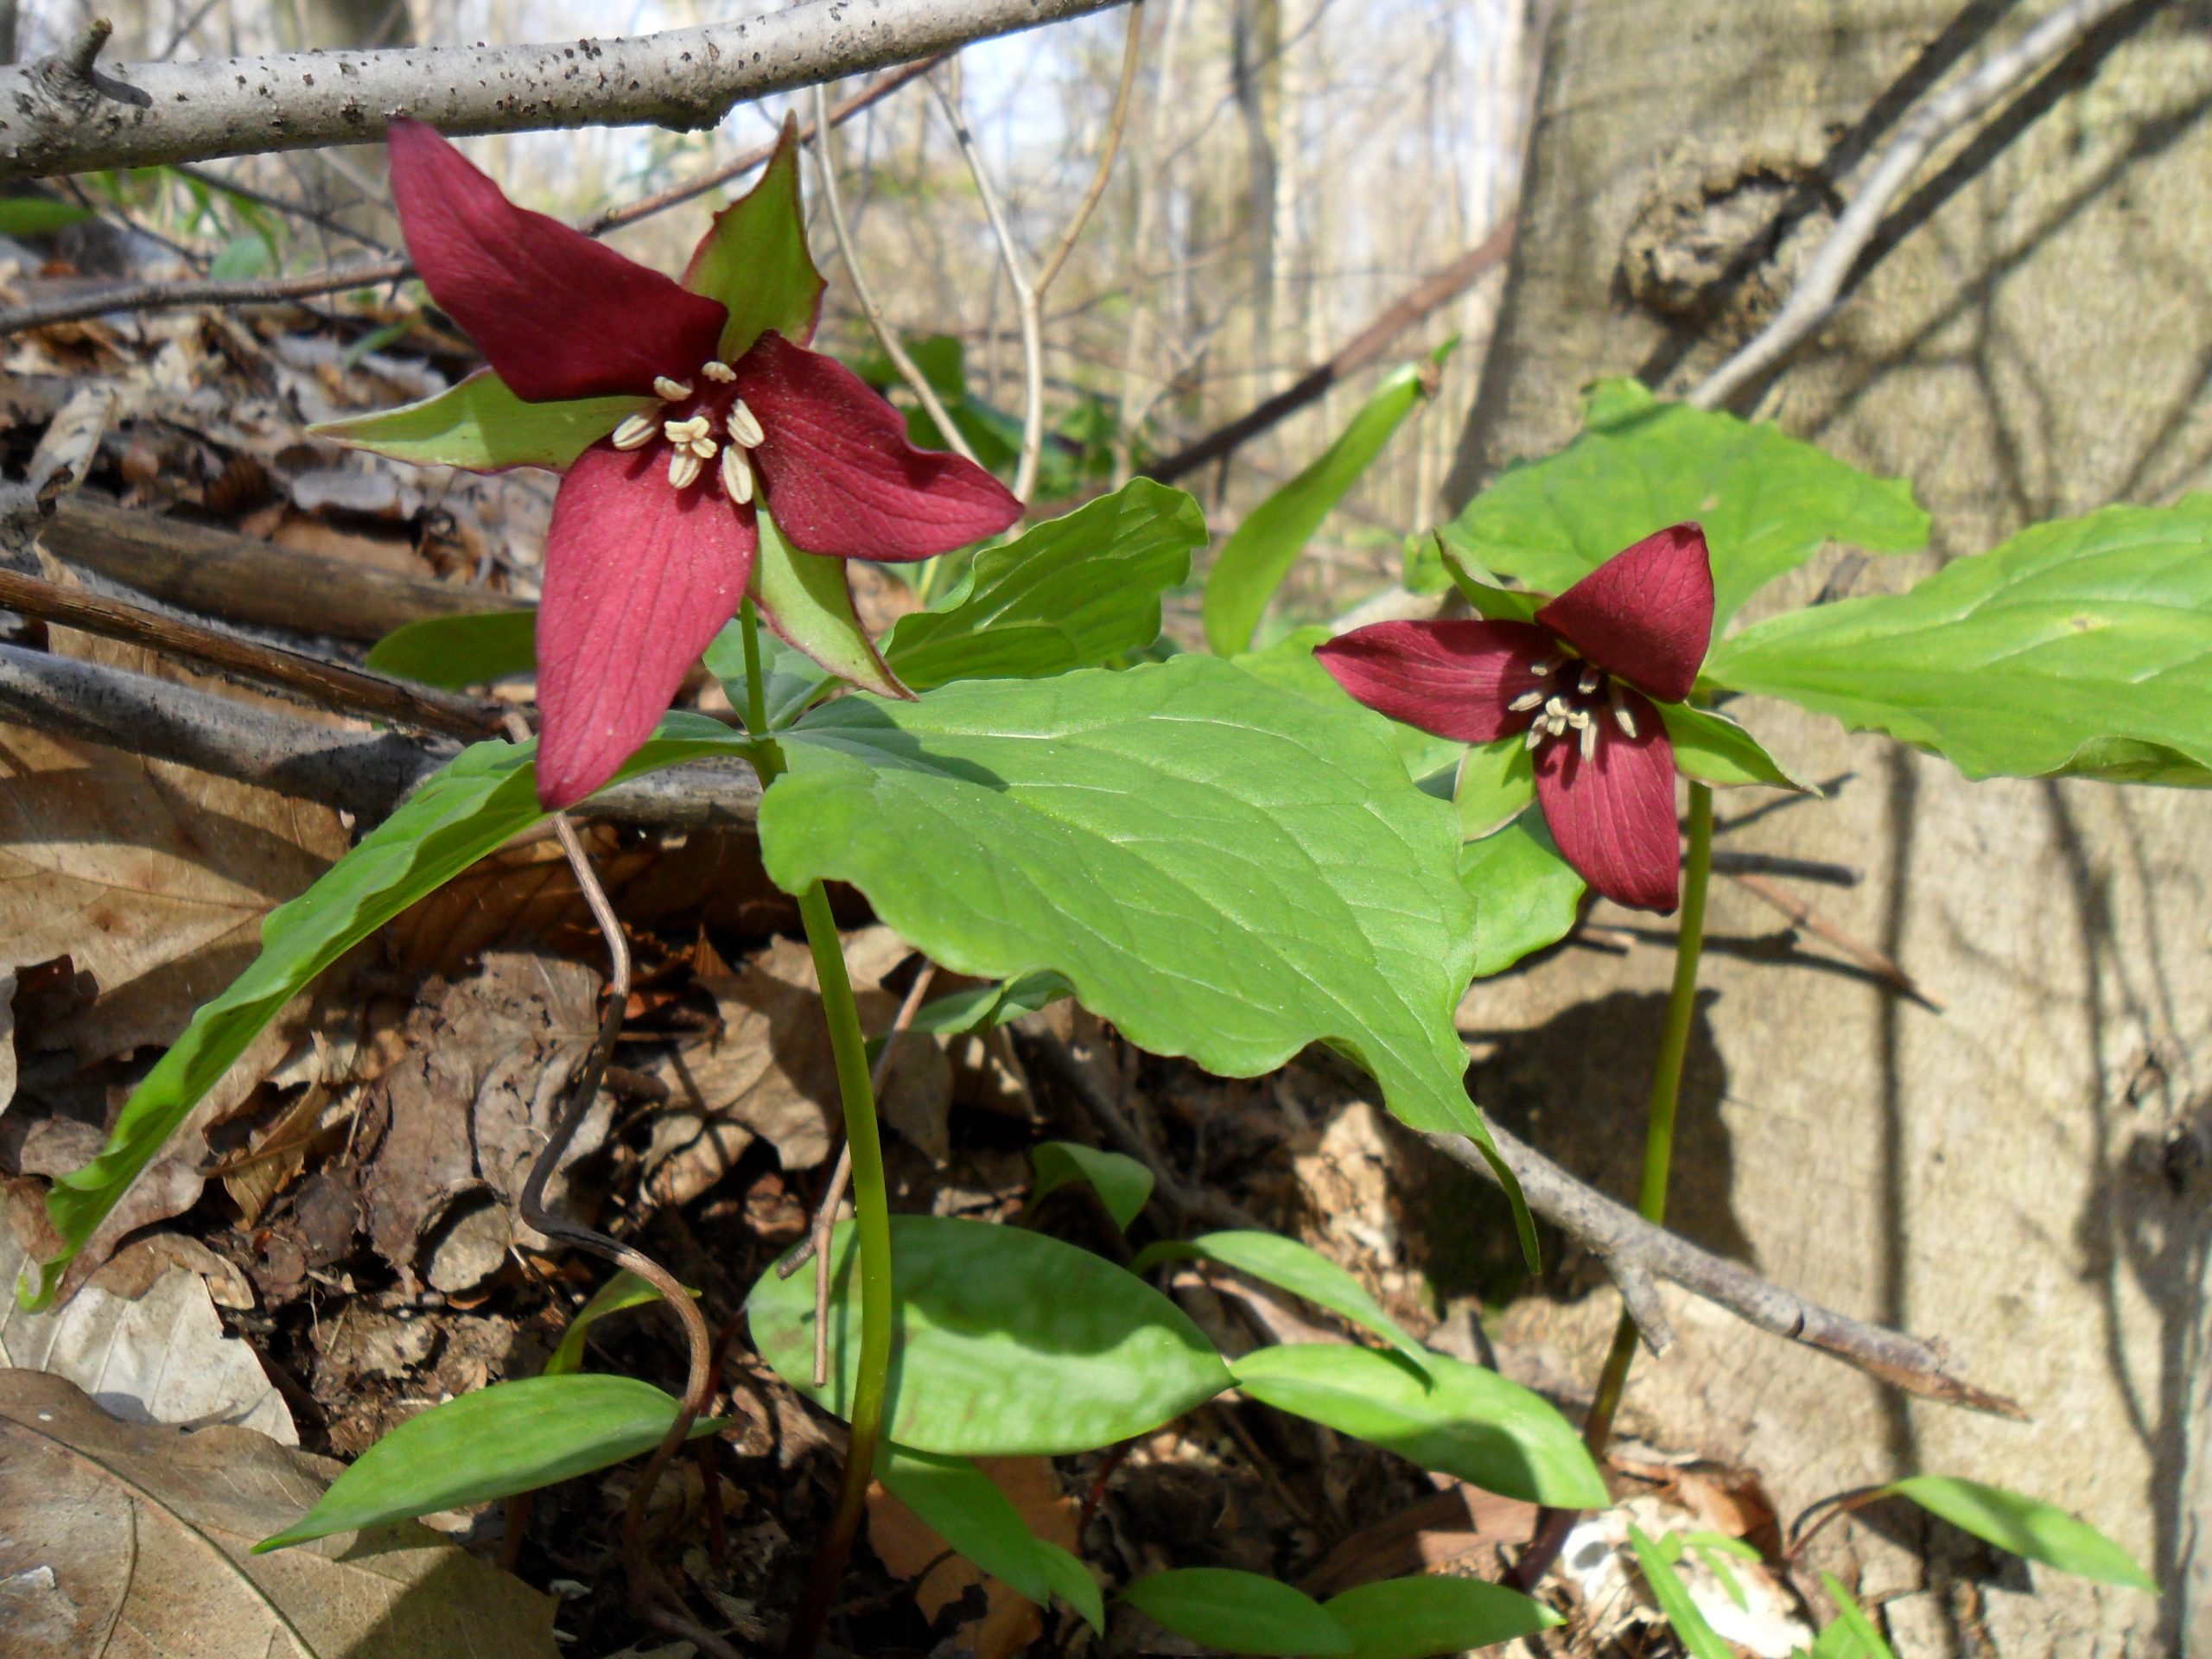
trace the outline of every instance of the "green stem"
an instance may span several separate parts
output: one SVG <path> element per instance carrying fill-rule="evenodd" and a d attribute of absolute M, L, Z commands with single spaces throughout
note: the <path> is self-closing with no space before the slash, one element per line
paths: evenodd
<path fill-rule="evenodd" d="M 1663 1224 L 1682 1069 L 1694 1018 L 1712 857 L 1713 800 L 1710 786 L 1692 782 L 1675 967 L 1649 1098 L 1644 1162 L 1639 1198 L 1639 1212 L 1654 1225 Z M 1594 1457 L 1604 1453 L 1635 1354 L 1639 1337 L 1633 1319 L 1624 1311 L 1600 1377 L 1583 1436 Z"/>
<path fill-rule="evenodd" d="M 858 1374 L 851 1404 L 848 1453 L 836 1507 L 818 1551 L 811 1582 L 791 1626 L 787 1652 L 804 1659 L 819 1642 L 862 1514 L 882 1428 L 893 1336 L 893 1268 L 887 1191 L 866 1042 L 839 936 L 824 887 L 817 880 L 797 896 L 805 933 L 814 960 L 838 1079 L 852 1165 L 852 1193 L 858 1235 L 861 1329 Z M 787 768 L 783 750 L 767 733 L 756 613 L 749 600 L 740 611 L 747 682 L 747 729 L 755 736 L 752 758 L 765 791 Z"/>

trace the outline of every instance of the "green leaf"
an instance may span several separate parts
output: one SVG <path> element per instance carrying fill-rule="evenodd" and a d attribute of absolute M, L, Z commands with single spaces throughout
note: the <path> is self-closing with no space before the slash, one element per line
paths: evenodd
<path fill-rule="evenodd" d="M 1707 667 L 1713 680 L 1731 689 L 1787 698 L 1859 728 L 1873 728 L 1942 754 L 1971 778 L 2069 774 L 2159 784 L 2212 785 L 2212 494 L 2197 493 L 2166 508 L 2121 506 L 2031 527 L 1991 551 L 1951 563 L 1903 594 L 1849 600 L 1773 618 L 1722 644 Z"/>
<path fill-rule="evenodd" d="M 1160 1626 L 1195 1642 L 1243 1655 L 1285 1656 L 1350 1654 L 1354 1651 L 1351 1636 L 1322 1605 L 1292 1586 L 1260 1575 L 1226 1568 L 1192 1567 L 1154 1573 L 1130 1584 L 1116 1599 L 1137 1608 Z"/>
<path fill-rule="evenodd" d="M 1151 1170 L 1134 1158 L 1070 1141 L 1054 1141 L 1036 1145 L 1030 1154 L 1037 1175 L 1027 1205 L 1032 1211 L 1051 1192 L 1072 1182 L 1085 1181 L 1093 1188 L 1118 1227 L 1125 1230 L 1141 1212 L 1150 1196 L 1155 1181 Z"/>
<path fill-rule="evenodd" d="M 404 678 L 451 689 L 482 684 L 535 671 L 535 607 L 431 618 L 404 625 L 379 639 L 365 658 L 367 667 Z"/>
<path fill-rule="evenodd" d="M 302 1521 L 253 1546 L 257 1554 L 334 1534 L 516 1495 L 613 1465 L 651 1450 L 667 1434 L 680 1409 L 677 1400 L 645 1382 L 620 1375 L 582 1373 L 496 1383 L 425 1410 L 389 1432 L 340 1475 Z M 702 1419 L 690 1431 L 694 1437 L 713 1433 L 720 1423 Z"/>
<path fill-rule="evenodd" d="M 1048 1540 L 1036 1539 L 1036 1543 L 1052 1591 L 1077 1611 L 1097 1636 L 1104 1635 L 1105 1612 L 1102 1592 L 1087 1567 L 1074 1554 Z"/>
<path fill-rule="evenodd" d="M 848 561 L 814 555 L 793 548 L 779 532 L 767 511 L 756 512 L 759 540 L 752 587 L 765 619 L 781 639 L 833 674 L 861 688 L 891 698 L 902 695 L 906 689 L 886 665 L 860 621 L 851 597 Z"/>
<path fill-rule="evenodd" d="M 1732 1650 L 1711 1627 L 1660 1547 L 1639 1529 L 1631 1525 L 1628 1534 L 1649 1588 L 1691 1659 L 1733 1659 Z"/>
<path fill-rule="evenodd" d="M 1692 778 L 1719 785 L 1761 785 L 1808 793 L 1819 793 L 1783 768 L 1742 725 L 1726 715 L 1680 703 L 1656 702 L 1672 746 L 1677 769 Z"/>
<path fill-rule="evenodd" d="M 1463 753 L 1454 772 L 1452 798 L 1459 812 L 1464 838 L 1477 841 L 1495 834 L 1525 810 L 1535 797 L 1532 753 L 1519 734 L 1488 744 L 1471 746 Z"/>
<path fill-rule="evenodd" d="M 1605 1509 L 1612 1499 L 1578 1433 L 1554 1408 L 1534 1392 L 1485 1369 L 1429 1352 L 1418 1365 L 1395 1355 L 1337 1344 L 1287 1344 L 1255 1350 L 1231 1364 L 1236 1385 L 1255 1399 L 1386 1448 L 1426 1468 L 1457 1476 L 1488 1491 L 1558 1509 Z"/>
<path fill-rule="evenodd" d="M 1507 471 L 1443 531 L 1447 547 L 1465 558 L 1547 593 L 1559 593 L 1647 534 L 1688 519 L 1702 523 L 1711 551 L 1716 589 L 1715 637 L 1750 595 L 1834 539 L 1874 551 L 1908 552 L 1924 545 L 1929 524 L 1904 480 L 1870 477 L 1774 428 L 1656 399 L 1633 381 L 1602 382 L 1589 398 L 1584 432 L 1556 455 Z"/>
<path fill-rule="evenodd" d="M 1459 853 L 1459 879 L 1475 902 L 1476 960 L 1472 971 L 1477 979 L 1499 973 L 1528 955 L 1557 942 L 1574 926 L 1586 884 L 1559 853 L 1540 811 L 1527 811 L 1485 839 L 1468 842 Z"/>
<path fill-rule="evenodd" d="M 830 671 L 800 651 L 764 631 L 758 640 L 764 678 L 764 709 L 770 731 L 778 731 L 790 725 L 833 682 Z M 733 708 L 742 716 L 750 706 L 741 622 L 732 620 L 719 632 L 702 655 L 705 667 L 720 681 Z"/>
<path fill-rule="evenodd" d="M 660 1300 L 660 1294 L 654 1286 L 626 1269 L 619 1270 L 575 1313 L 556 1349 L 541 1369 L 540 1376 L 561 1376 L 580 1371 L 585 1356 L 587 1338 L 592 1326 L 605 1317 Z M 699 1293 L 692 1290 L 690 1294 L 696 1299 Z"/>
<path fill-rule="evenodd" d="M 1381 451 L 1408 413 L 1431 393 L 1436 372 L 1433 365 L 1408 363 L 1388 375 L 1332 444 L 1289 482 L 1279 487 L 1246 517 L 1220 550 L 1205 587 L 1202 612 L 1208 643 L 1216 652 L 1226 657 L 1247 651 L 1266 606 L 1311 537 Z"/>
<path fill-rule="evenodd" d="M 1073 988 L 1063 976 L 1050 970 L 1041 970 L 976 987 L 933 1000 L 918 1009 L 912 1023 L 913 1029 L 941 1034 L 967 1033 L 1001 1026 L 1073 995 Z"/>
<path fill-rule="evenodd" d="M 1140 479 L 1066 515 L 1034 526 L 1014 542 L 977 551 L 963 582 L 926 610 L 899 618 L 884 639 L 884 657 L 906 683 L 919 690 L 957 678 L 1042 677 L 1109 662 L 1151 644 L 1160 631 L 1160 593 L 1185 579 L 1192 553 L 1206 543 L 1205 523 L 1196 502 L 1183 492 Z"/>
<path fill-rule="evenodd" d="M 1837 1608 L 1837 1619 L 1821 1632 L 1812 1650 L 1815 1659 L 1896 1659 L 1894 1652 L 1859 1604 L 1833 1573 L 1823 1571 L 1821 1575 L 1823 1585 Z"/>
<path fill-rule="evenodd" d="M 1388 1315 L 1356 1277 L 1300 1241 L 1271 1233 L 1247 1230 L 1212 1232 L 1187 1241 L 1164 1240 L 1146 1247 L 1130 1264 L 1130 1271 L 1141 1274 L 1164 1261 L 1193 1259 L 1214 1262 L 1288 1291 L 1382 1337 L 1420 1364 L 1426 1364 L 1429 1351 Z"/>
<path fill-rule="evenodd" d="M 2158 1585 L 2124 1549 L 2086 1522 L 2049 1503 L 1999 1487 L 1955 1477 L 1918 1475 L 1892 1483 L 1883 1491 L 1908 1498 L 1950 1523 L 2001 1548 L 2075 1575 L 2157 1593 Z"/>
<path fill-rule="evenodd" d="M 1052 1586 L 1046 1566 L 1029 1527 L 1004 1492 L 969 1459 L 927 1453 L 893 1442 L 884 1445 L 875 1471 L 888 1490 L 950 1547 L 974 1565 L 1039 1606 L 1047 1604 Z"/>
<path fill-rule="evenodd" d="M 48 1217 L 66 1248 L 41 1266 L 38 1282 L 18 1287 L 27 1308 L 49 1301 L 68 1262 L 204 1095 L 286 1002 L 327 967 L 415 901 L 544 817 L 536 799 L 533 745 L 487 742 L 468 747 L 442 768 L 303 894 L 271 912 L 264 922 L 262 952 L 229 987 L 198 1008 L 185 1030 L 135 1089 L 113 1125 L 105 1148 L 86 1166 L 57 1179 L 48 1196 Z M 739 752 L 737 734 L 702 716 L 678 713 L 665 716 L 656 736 L 634 754 L 613 782 L 703 755 Z"/>
<path fill-rule="evenodd" d="M 207 267 L 210 279 L 222 283 L 249 280 L 264 273 L 270 265 L 270 252 L 265 241 L 257 234 L 242 234 L 231 238 Z"/>
<path fill-rule="evenodd" d="M 1478 616 L 1491 620 L 1532 622 L 1546 600 L 1542 594 L 1523 588 L 1512 589 L 1503 587 L 1485 570 L 1479 570 L 1446 546 L 1443 531 L 1433 532 L 1437 566 L 1445 579 L 1433 583 L 1429 592 L 1441 588 L 1446 581 L 1457 588 Z"/>
<path fill-rule="evenodd" d="M 956 681 L 910 704 L 850 696 L 811 710 L 782 741 L 791 770 L 766 792 L 759 817 L 764 861 L 777 884 L 794 892 L 817 878 L 848 881 L 866 893 L 880 918 L 948 969 L 996 978 L 1050 968 L 1065 975 L 1083 1005 L 1151 1052 L 1186 1057 L 1224 1076 L 1262 1076 L 1315 1039 L 1334 1044 L 1377 1078 L 1390 1109 L 1416 1128 L 1461 1131 L 1487 1147 L 1487 1131 L 1464 1090 L 1465 1052 L 1453 1018 L 1473 953 L 1471 906 L 1457 879 L 1458 827 L 1452 809 L 1412 789 L 1385 739 L 1388 723 L 1345 701 L 1333 708 L 1283 692 L 1225 663 L 1194 655 L 1122 671 L 1086 670 L 1048 680 Z"/>
<path fill-rule="evenodd" d="M 718 213 L 690 259 L 683 280 L 684 288 L 721 302 L 729 312 L 720 340 L 720 358 L 734 365 L 765 331 L 772 329 L 803 346 L 813 334 L 824 283 L 809 253 L 801 199 L 797 118 L 787 113 L 774 154 L 752 189 Z"/>
<path fill-rule="evenodd" d="M 621 396 L 525 404 L 489 370 L 479 372 L 428 399 L 378 413 L 321 423 L 307 429 L 315 436 L 414 463 L 491 472 L 522 465 L 563 470 L 631 414 L 655 406 L 655 400 Z"/>
<path fill-rule="evenodd" d="M 1300 628 L 1261 651 L 1245 653 L 1232 659 L 1237 667 L 1284 690 L 1327 708 L 1342 709 L 1362 708 L 1331 676 L 1313 655 L 1313 648 L 1333 636 L 1327 626 L 1317 625 Z M 1464 746 L 1401 722 L 1385 720 L 1385 727 L 1409 777 L 1416 780 L 1427 779 L 1458 761 Z"/>
<path fill-rule="evenodd" d="M 1093 1254 L 1033 1231 L 962 1219 L 907 1215 L 892 1217 L 897 1331 L 886 1433 L 899 1444 L 946 1455 L 1058 1454 L 1092 1449 L 1154 1429 L 1229 1386 L 1229 1374 L 1211 1344 L 1175 1305 L 1138 1279 Z M 812 1385 L 815 1318 L 813 1274 L 762 1274 L 748 1297 L 748 1318 L 756 1347 L 790 1385 L 840 1418 L 847 1416 L 858 1370 L 858 1322 L 853 1292 L 854 1225 L 841 1223 L 833 1239 L 829 1386 Z"/>
<path fill-rule="evenodd" d="M 0 199 L 0 235 L 16 237 L 48 234 L 92 218 L 92 210 L 78 204 L 35 196 L 14 196 Z"/>
<path fill-rule="evenodd" d="M 1545 1605 L 1504 1586 L 1475 1579 L 1424 1574 L 1392 1579 L 1359 1586 L 1331 1598 L 1323 1606 L 1351 1636 L 1356 1659 L 1432 1659 L 1433 1656 L 1454 1655 L 1531 1635 L 1561 1623 L 1561 1616 Z"/>

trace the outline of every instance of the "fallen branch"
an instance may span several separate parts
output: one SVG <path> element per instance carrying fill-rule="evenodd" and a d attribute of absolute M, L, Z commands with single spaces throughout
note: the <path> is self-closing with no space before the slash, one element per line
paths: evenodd
<path fill-rule="evenodd" d="M 233 306 L 283 303 L 398 281 L 415 274 L 410 262 L 397 256 L 321 269 L 289 276 L 245 280 L 177 280 L 88 285 L 0 312 L 0 336 L 37 327 L 121 312 L 201 305 Z M 695 178 L 577 223 L 576 229 L 594 238 L 687 201 L 766 164 L 775 146 L 762 144 Z M 841 124 L 942 61 L 939 54 L 892 71 L 858 91 L 830 111 L 831 124 Z M 817 128 L 810 121 L 801 128 L 802 141 L 810 140 Z"/>
<path fill-rule="evenodd" d="M 1626 1266 L 1672 1282 L 1769 1333 L 1811 1346 L 1902 1390 L 1939 1402 L 2022 1421 L 2027 1415 L 2017 1402 L 1955 1376 L 1940 1344 L 1842 1315 L 1765 1280 L 1739 1264 L 1694 1245 L 1584 1184 L 1531 1147 L 1493 1123 L 1490 1130 L 1500 1153 L 1520 1180 L 1530 1208 L 1618 1269 Z M 1470 1139 L 1452 1134 L 1430 1133 L 1422 1137 L 1447 1157 L 1495 1184 L 1497 1175 Z"/>
<path fill-rule="evenodd" d="M 808 0 L 807 3 L 733 22 L 631 37 L 544 44 L 301 52 L 263 57 L 96 67 L 92 60 L 106 35 L 90 29 L 66 51 L 31 65 L 0 69 L 0 180 L 377 141 L 394 116 L 410 115 L 454 136 L 645 123 L 683 131 L 712 128 L 739 102 L 896 64 L 976 41 L 1103 10 L 1117 0 Z"/>
<path fill-rule="evenodd" d="M 1170 482 L 1227 454 L 1325 393 L 1329 389 L 1378 359 L 1396 337 L 1459 295 L 1480 276 L 1503 261 L 1510 249 L 1515 231 L 1509 223 L 1424 281 L 1387 308 L 1325 363 L 1313 369 L 1289 387 L 1178 452 L 1138 471 L 1161 482 Z"/>

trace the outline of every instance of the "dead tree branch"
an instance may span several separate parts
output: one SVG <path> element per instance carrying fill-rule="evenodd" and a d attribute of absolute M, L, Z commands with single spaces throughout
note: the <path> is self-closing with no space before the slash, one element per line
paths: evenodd
<path fill-rule="evenodd" d="M 808 3 L 728 23 L 624 38 L 545 44 L 301 52 L 257 58 L 119 66 L 103 73 L 92 62 L 106 36 L 92 30 L 66 51 L 32 65 L 0 68 L 0 181 L 378 140 L 393 116 L 410 115 L 454 136 L 643 123 L 687 131 L 713 127 L 739 102 L 906 61 L 972 41 L 1103 10 L 1117 0 L 808 0 Z"/>
<path fill-rule="evenodd" d="M 1668 1281 L 1774 1335 L 1807 1344 L 1904 1391 L 1942 1402 L 2024 1421 L 2027 1414 L 2015 1402 L 1958 1377 L 1940 1344 L 1852 1319 L 1763 1279 L 1745 1267 L 1694 1245 L 1587 1185 L 1493 1122 L 1490 1130 L 1498 1149 L 1521 1182 L 1530 1208 L 1605 1261 L 1617 1273 L 1624 1267 Z M 1422 1138 L 1454 1161 L 1495 1183 L 1495 1173 L 1471 1141 L 1458 1135 L 1431 1133 Z"/>

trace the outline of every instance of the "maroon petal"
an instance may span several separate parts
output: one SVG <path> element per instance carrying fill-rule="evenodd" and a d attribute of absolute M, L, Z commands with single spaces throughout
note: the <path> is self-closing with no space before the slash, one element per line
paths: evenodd
<path fill-rule="evenodd" d="M 1390 717 L 1445 738 L 1471 743 L 1487 742 L 1529 726 L 1531 715 L 1510 709 L 1511 701 L 1546 683 L 1529 671 L 1531 664 L 1559 654 L 1548 632 L 1526 623 L 1471 620 L 1441 621 L 1395 620 L 1369 625 L 1317 646 L 1314 658 L 1357 701 Z"/>
<path fill-rule="evenodd" d="M 1573 645 L 1590 662 L 1664 702 L 1686 700 L 1710 646 L 1715 602 L 1708 550 L 1700 525 L 1687 522 L 1656 532 L 1610 559 L 1536 613 L 1536 620 Z"/>
<path fill-rule="evenodd" d="M 726 308 L 545 215 L 518 207 L 444 138 L 421 122 L 398 118 L 389 130 L 391 184 L 409 250 L 434 299 L 467 334 L 504 382 L 524 402 L 546 402 L 613 394 L 651 395 L 657 375 L 686 379 L 716 353 Z"/>
<path fill-rule="evenodd" d="M 737 365 L 736 389 L 766 434 L 754 455 L 774 520 L 794 545 L 817 556 L 908 563 L 955 549 L 1008 527 L 1022 515 L 1021 503 L 990 474 L 960 456 L 913 447 L 899 412 L 844 365 L 830 357 L 797 346 L 772 331 L 764 333 Z"/>
<path fill-rule="evenodd" d="M 678 492 L 668 481 L 665 453 L 625 453 L 603 442 L 586 452 L 564 476 L 553 510 L 536 632 L 542 733 L 537 768 L 538 798 L 550 810 L 571 804 L 602 785 L 650 734 L 696 658 L 740 607 L 757 549 L 757 527 L 709 485 Z"/>
<path fill-rule="evenodd" d="M 1678 904 L 1680 852 L 1672 747 L 1656 709 L 1635 693 L 1624 692 L 1624 700 L 1637 724 L 1637 736 L 1625 736 L 1609 708 L 1596 711 L 1602 732 L 1592 760 L 1584 760 L 1574 730 L 1546 741 L 1537 751 L 1535 766 L 1538 799 L 1560 852 L 1594 890 L 1626 906 L 1670 912 Z"/>

